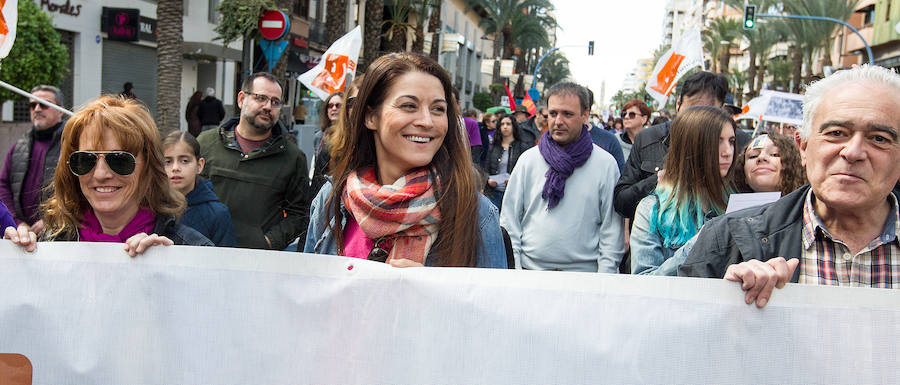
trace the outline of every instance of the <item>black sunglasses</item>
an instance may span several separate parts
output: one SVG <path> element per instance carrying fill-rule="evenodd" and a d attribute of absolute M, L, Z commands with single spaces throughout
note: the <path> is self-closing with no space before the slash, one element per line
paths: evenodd
<path fill-rule="evenodd" d="M 637 116 L 645 116 L 642 114 L 636 113 L 632 111 L 633 112 L 623 113 L 622 116 L 623 119 L 627 117 L 629 119 L 633 119 Z"/>
<path fill-rule="evenodd" d="M 373 247 L 367 257 L 368 260 L 380 262 L 385 263 L 389 256 L 389 252 L 384 248 L 382 247 L 384 242 L 384 236 L 373 242 L 375 243 Z"/>
<path fill-rule="evenodd" d="M 105 161 L 110 170 L 121 176 L 127 176 L 132 174 L 136 167 L 137 162 L 135 156 L 129 152 L 119 151 L 77 151 L 70 155 L 67 163 L 71 172 L 77 176 L 83 176 L 89 174 L 96 166 L 101 156 Z"/>

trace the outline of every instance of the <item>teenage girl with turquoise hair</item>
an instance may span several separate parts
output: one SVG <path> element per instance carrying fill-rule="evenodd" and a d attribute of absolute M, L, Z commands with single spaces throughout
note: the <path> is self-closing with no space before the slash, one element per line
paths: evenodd
<path fill-rule="evenodd" d="M 696 235 L 707 220 L 724 213 L 732 186 L 733 162 L 735 151 L 735 123 L 725 111 L 716 107 L 698 106 L 681 111 L 672 124 L 669 137 L 670 143 L 663 170 L 659 172 L 659 182 L 656 189 L 640 202 L 636 210 L 630 240 L 632 274 L 676 275 L 678 266 L 684 261 L 675 254 L 686 242 Z"/>

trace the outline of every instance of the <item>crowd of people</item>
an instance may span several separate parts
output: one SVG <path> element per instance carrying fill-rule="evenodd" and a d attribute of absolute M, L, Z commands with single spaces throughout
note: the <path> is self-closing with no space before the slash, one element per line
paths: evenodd
<path fill-rule="evenodd" d="M 803 123 L 792 137 L 770 130 L 753 137 L 739 128 L 726 105 L 729 84 L 723 75 L 698 71 L 681 81 L 674 119 L 651 120 L 653 112 L 644 101 L 632 100 L 621 107 L 622 115 L 603 122 L 591 114 L 593 93 L 572 81 L 553 84 L 534 113 L 518 105 L 513 113 L 462 110 L 448 73 L 433 60 L 413 53 L 393 53 L 378 58 L 342 92 L 330 95 L 323 103 L 321 137 L 317 139 L 311 173 L 304 153 L 296 147 L 279 119 L 284 91 L 277 78 L 265 72 L 249 75 L 236 98 L 241 114 L 216 126 L 206 124 L 222 115 L 211 89 L 204 100 L 198 91 L 188 104 L 188 129 L 161 138 L 152 117 L 139 101 L 122 95 L 103 96 L 88 103 L 69 118 L 35 99 L 30 102 L 32 129 L 12 146 L 0 173 L 0 222 L 5 238 L 31 252 L 43 241 L 119 242 L 132 257 L 156 246 L 178 244 L 282 250 L 297 240 L 299 251 L 381 261 L 397 267 L 430 266 L 482 267 L 708 277 L 741 282 L 748 302 L 763 308 L 776 288 L 788 283 L 900 288 L 900 221 L 897 198 L 900 183 L 900 75 L 878 66 L 845 69 L 807 86 L 803 108 Z M 736 193 L 781 193 L 779 200 L 739 211 L 725 212 Z M 32 88 L 32 95 L 59 106 L 65 102 L 58 88 L 42 85 Z M 209 118 L 193 119 L 206 102 Z"/>

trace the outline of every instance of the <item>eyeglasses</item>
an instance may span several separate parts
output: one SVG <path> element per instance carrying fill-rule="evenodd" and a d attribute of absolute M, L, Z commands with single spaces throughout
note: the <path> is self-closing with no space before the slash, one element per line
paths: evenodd
<path fill-rule="evenodd" d="M 547 119 L 549 115 L 545 113 L 543 114 L 539 114 L 545 119 Z"/>
<path fill-rule="evenodd" d="M 276 109 L 281 107 L 283 103 L 279 98 L 274 97 L 270 97 L 265 95 L 249 92 L 247 93 L 254 97 L 255 101 L 263 105 L 270 101 L 271 107 Z"/>
<path fill-rule="evenodd" d="M 327 109 L 331 109 L 333 108 L 338 109 L 341 107 L 341 103 L 328 103 L 327 105 Z"/>
<path fill-rule="evenodd" d="M 642 114 L 633 112 L 624 113 L 622 114 L 622 118 L 625 119 L 633 119 L 638 116 L 645 116 Z"/>
<path fill-rule="evenodd" d="M 119 151 L 78 151 L 71 154 L 67 162 L 69 168 L 72 173 L 77 176 L 83 176 L 88 174 L 93 171 L 97 164 L 99 159 L 103 158 L 110 170 L 121 176 L 127 176 L 132 174 L 136 167 L 137 162 L 135 156 L 129 152 Z"/>
<path fill-rule="evenodd" d="M 34 110 L 38 108 L 39 106 L 43 108 L 43 109 L 47 109 L 52 108 L 48 106 L 38 102 L 30 102 L 29 105 L 30 110 Z"/>

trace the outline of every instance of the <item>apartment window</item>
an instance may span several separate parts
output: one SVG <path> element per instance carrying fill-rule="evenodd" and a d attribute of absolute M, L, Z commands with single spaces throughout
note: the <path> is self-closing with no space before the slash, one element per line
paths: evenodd
<path fill-rule="evenodd" d="M 220 16 L 218 9 L 221 0 L 208 0 L 208 22 L 214 24 L 218 24 Z"/>
<path fill-rule="evenodd" d="M 875 16 L 875 8 L 874 4 L 864 8 L 858 11 L 862 13 L 863 13 L 863 24 L 864 26 L 872 24 L 874 20 Z"/>
<path fill-rule="evenodd" d="M 303 17 L 308 17 L 310 2 L 310 0 L 297 0 L 294 6 L 293 14 Z"/>

